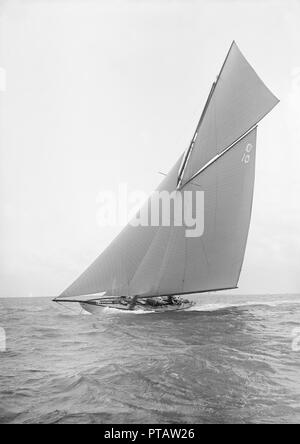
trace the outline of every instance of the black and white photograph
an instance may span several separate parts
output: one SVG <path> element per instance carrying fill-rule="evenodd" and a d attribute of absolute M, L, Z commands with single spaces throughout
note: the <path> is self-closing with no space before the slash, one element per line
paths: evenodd
<path fill-rule="evenodd" d="M 107 441 L 200 440 L 200 426 L 208 424 L 300 424 L 300 0 L 0 0 L 0 424 L 100 424 L 100 437 Z"/>

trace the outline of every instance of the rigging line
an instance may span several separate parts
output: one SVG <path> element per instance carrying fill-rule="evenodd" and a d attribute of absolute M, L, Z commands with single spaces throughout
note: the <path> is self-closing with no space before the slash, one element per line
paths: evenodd
<path fill-rule="evenodd" d="M 75 315 L 79 314 L 68 306 L 63 305 L 60 301 L 54 301 L 57 302 L 60 306 L 61 304 L 63 308 L 66 309 L 70 310 L 71 312 L 77 314 Z"/>
<path fill-rule="evenodd" d="M 160 171 L 157 173 L 166 177 L 169 175 L 166 173 L 160 172 Z M 200 185 L 194 182 L 192 182 L 192 184 L 199 187 Z"/>
<path fill-rule="evenodd" d="M 226 64 L 232 49 L 235 44 L 236 44 L 235 41 L 233 41 L 227 54 L 219 73 L 217 76 L 216 80 L 213 84 L 209 95 L 202 114 L 200 118 L 199 123 L 196 129 L 196 134 L 204 118 L 208 107 L 212 98 L 214 92 L 218 84 Z"/>
<path fill-rule="evenodd" d="M 257 128 L 258 124 L 255 124 L 241 136 L 235 141 L 226 148 L 220 153 L 214 157 L 209 161 L 189 179 L 181 186 L 180 190 L 186 185 L 191 182 L 197 177 L 204 171 L 213 164 L 220 158 L 223 156 L 236 145 L 241 141 L 256 128 Z"/>
<path fill-rule="evenodd" d="M 237 289 L 239 287 L 237 286 L 230 286 L 232 287 L 228 287 L 209 289 L 201 290 L 189 291 L 183 292 L 185 291 L 180 291 L 172 293 L 163 294 L 157 295 L 158 294 L 142 295 L 144 294 L 138 295 L 134 295 L 139 299 L 144 299 L 162 297 L 181 295 L 198 294 L 202 293 L 213 292 L 229 290 Z M 92 302 L 92 300 L 83 301 L 77 300 L 65 300 L 62 302 L 81 303 L 79 302 L 88 304 Z M 117 299 L 123 296 L 114 296 L 116 297 L 111 297 L 111 299 Z"/>
<path fill-rule="evenodd" d="M 197 172 L 187 181 L 182 185 L 182 179 L 178 186 L 179 191 L 188 183 L 197 176 L 209 166 L 217 160 L 220 156 L 224 154 L 244 137 L 253 129 L 257 126 L 260 121 L 281 101 L 277 97 L 272 94 L 263 81 L 258 77 L 263 84 L 276 100 L 276 103 L 267 111 L 261 116 L 257 122 L 250 127 L 248 131 L 247 131 L 238 139 L 229 146 L 223 150 L 220 154 L 212 159 Z M 226 57 L 219 74 L 214 84 L 214 90 L 215 90 L 219 82 L 224 69 L 233 47 L 236 45 L 238 49 L 239 49 L 235 41 L 233 41 Z M 252 69 L 254 68 L 249 64 Z"/>
<path fill-rule="evenodd" d="M 216 84 L 216 82 L 214 82 L 212 86 L 206 102 L 203 110 L 197 125 L 191 142 L 188 148 L 185 152 L 183 156 L 183 159 L 178 173 L 178 177 L 177 188 L 180 187 L 182 182 L 184 173 L 188 164 L 189 159 L 193 150 L 198 134 L 198 132 L 203 120 L 206 113 L 214 92 Z"/>
<path fill-rule="evenodd" d="M 234 39 L 231 45 L 224 61 L 218 76 L 217 76 L 216 85 L 216 87 L 218 83 L 222 74 L 229 57 L 230 54 L 234 45 L 236 45 L 236 41 L 235 43 Z"/>
<path fill-rule="evenodd" d="M 203 189 L 202 185 L 198 184 L 195 182 L 191 182 L 190 181 L 191 185 L 193 185 L 202 189 L 203 191 Z"/>
<path fill-rule="evenodd" d="M 233 41 L 227 54 L 216 80 L 213 84 L 201 115 L 197 126 L 192 140 L 189 147 L 186 152 L 184 156 L 182 164 L 179 171 L 178 178 L 178 182 L 177 186 L 179 190 L 181 187 L 184 173 L 188 164 L 188 162 L 196 142 L 197 134 L 205 116 L 210 103 L 216 88 L 218 84 L 224 69 L 227 61 L 234 45 L 235 45 L 235 41 Z"/>
<path fill-rule="evenodd" d="M 231 287 L 218 288 L 212 289 L 199 290 L 183 292 L 178 292 L 165 294 L 155 295 L 146 295 L 148 296 L 142 295 L 137 295 L 138 299 L 152 298 L 163 297 L 181 295 L 198 294 L 202 293 L 213 292 L 229 290 L 237 289 L 239 287 L 235 286 L 231 286 Z"/>
<path fill-rule="evenodd" d="M 188 139 L 189 141 L 190 137 L 190 135 L 186 136 L 186 134 L 190 134 L 193 130 L 195 132 L 194 127 L 195 129 L 194 123 L 190 124 L 184 123 L 182 128 L 182 135 L 179 136 L 175 139 L 178 143 L 186 145 Z M 196 126 L 197 128 L 197 123 L 199 123 L 199 116 L 203 111 L 203 105 L 202 105 L 198 103 L 198 105 L 194 106 L 191 112 L 192 119 L 192 122 L 196 122 Z M 182 153 L 182 162 L 181 160 L 179 171 L 180 171 L 182 166 L 185 155 L 189 147 Z"/>

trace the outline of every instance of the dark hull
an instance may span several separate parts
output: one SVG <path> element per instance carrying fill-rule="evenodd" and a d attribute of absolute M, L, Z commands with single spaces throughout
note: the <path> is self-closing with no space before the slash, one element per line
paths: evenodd
<path fill-rule="evenodd" d="M 83 303 L 85 302 L 80 303 L 81 307 L 86 311 L 92 314 L 97 316 L 102 315 L 105 309 L 110 309 L 125 312 L 123 311 L 135 313 L 133 312 L 157 313 L 174 312 L 186 310 L 190 308 L 196 304 L 193 302 L 186 302 L 181 304 L 175 305 L 170 305 L 168 304 L 160 306 L 154 306 L 138 304 L 132 309 L 127 305 L 117 304 L 103 304 L 92 301 Z"/>

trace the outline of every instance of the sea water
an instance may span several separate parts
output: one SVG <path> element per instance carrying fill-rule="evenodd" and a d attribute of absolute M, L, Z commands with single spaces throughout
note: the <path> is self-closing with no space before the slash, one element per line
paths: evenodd
<path fill-rule="evenodd" d="M 99 318 L 83 313 L 81 309 L 71 304 L 64 307 L 44 298 L 0 299 L 0 423 L 289 423 L 300 423 L 300 295 L 271 296 L 243 296 L 207 295 L 202 297 L 196 297 L 197 305 L 187 312 L 167 313 L 129 313 L 106 309 Z"/>

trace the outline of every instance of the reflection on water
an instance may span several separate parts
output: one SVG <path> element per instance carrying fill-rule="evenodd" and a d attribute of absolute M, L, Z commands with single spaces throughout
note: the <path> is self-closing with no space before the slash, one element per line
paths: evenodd
<path fill-rule="evenodd" d="M 299 422 L 300 418 L 300 352 L 293 350 L 293 331 L 300 326 L 300 296 L 237 297 L 208 296 L 200 298 L 196 307 L 188 312 L 157 314 L 142 314 L 107 312 L 100 318 L 80 314 L 82 310 L 64 309 L 46 299 L 0 299 L 0 326 L 5 328 L 7 336 L 7 351 L 0 354 L 0 422 L 28 423 L 33 422 L 134 423 L 145 422 L 160 423 Z"/>

